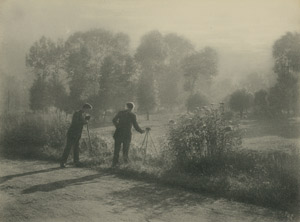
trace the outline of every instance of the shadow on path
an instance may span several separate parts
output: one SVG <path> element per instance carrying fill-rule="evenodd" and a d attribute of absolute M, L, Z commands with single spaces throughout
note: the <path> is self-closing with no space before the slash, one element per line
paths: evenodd
<path fill-rule="evenodd" d="M 48 192 L 64 188 L 68 186 L 76 185 L 80 185 L 85 182 L 94 180 L 103 176 L 108 175 L 106 174 L 93 174 L 95 175 L 90 175 L 79 178 L 74 179 L 70 179 L 52 182 L 51 183 L 36 185 L 29 188 L 23 190 L 22 193 L 23 194 L 27 194 L 34 193 L 39 191 L 44 192 Z"/>
<path fill-rule="evenodd" d="M 176 207 L 189 206 L 195 206 L 201 204 L 209 204 L 214 203 L 215 199 L 207 197 L 204 195 L 199 195 L 182 190 L 154 184 L 140 184 L 142 185 L 137 185 L 127 190 L 117 191 L 113 192 L 110 194 L 115 201 L 123 203 L 127 208 L 142 208 L 144 209 L 151 208 L 157 211 L 157 214 L 172 210 Z"/>
<path fill-rule="evenodd" d="M 9 175 L 1 177 L 0 178 L 0 184 L 1 184 L 7 181 L 8 180 L 12 179 L 16 177 L 19 177 L 31 175 L 40 173 L 44 173 L 53 171 L 61 169 L 60 167 L 54 167 L 56 168 L 52 168 L 41 170 L 29 172 L 17 174 Z"/>
<path fill-rule="evenodd" d="M 123 211 L 129 210 L 133 208 L 143 213 L 145 209 L 150 209 L 151 213 L 147 216 L 149 220 L 171 212 L 176 212 L 177 210 L 188 213 L 190 215 L 197 215 L 201 214 L 205 221 L 230 221 L 234 218 L 252 217 L 250 212 L 255 211 L 255 218 L 266 217 L 270 217 L 274 219 L 274 221 L 283 221 L 284 216 L 270 211 L 266 208 L 261 208 L 250 205 L 246 205 L 236 202 L 231 202 L 221 199 L 212 198 L 205 195 L 188 192 L 182 189 L 171 188 L 163 185 L 151 184 L 138 184 L 126 190 L 116 191 L 109 194 L 113 199 L 108 204 L 114 205 L 116 202 L 121 203 L 123 207 L 115 210 L 115 213 L 120 213 Z"/>

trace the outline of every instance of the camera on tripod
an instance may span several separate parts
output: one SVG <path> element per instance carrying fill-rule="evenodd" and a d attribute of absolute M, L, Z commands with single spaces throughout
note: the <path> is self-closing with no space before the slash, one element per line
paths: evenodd
<path fill-rule="evenodd" d="M 88 116 L 85 116 L 85 120 L 90 120 L 91 116 L 90 115 L 86 115 Z"/>
<path fill-rule="evenodd" d="M 147 147 L 149 143 L 149 146 L 151 142 L 152 146 L 155 150 L 157 153 L 156 149 L 153 139 L 152 139 L 150 131 L 151 129 L 150 127 L 146 127 L 145 131 L 146 131 L 143 141 L 141 145 L 141 148 L 140 149 L 144 151 L 144 155 L 143 160 L 144 161 L 146 160 L 147 152 Z M 150 136 L 150 140 L 149 142 L 149 138 Z"/>

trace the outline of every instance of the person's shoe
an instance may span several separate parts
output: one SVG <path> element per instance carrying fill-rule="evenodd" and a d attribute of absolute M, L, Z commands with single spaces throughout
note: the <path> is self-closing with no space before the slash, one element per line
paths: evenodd
<path fill-rule="evenodd" d="M 60 167 L 63 168 L 65 168 L 66 167 L 64 163 L 60 163 Z"/>

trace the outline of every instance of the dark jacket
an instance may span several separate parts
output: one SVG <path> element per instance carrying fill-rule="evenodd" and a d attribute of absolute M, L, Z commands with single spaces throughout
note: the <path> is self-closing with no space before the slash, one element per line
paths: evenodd
<path fill-rule="evenodd" d="M 136 119 L 136 115 L 130 111 L 128 110 L 122 110 L 124 111 L 120 111 L 113 119 L 113 124 L 115 125 L 116 129 L 114 136 L 114 138 L 129 138 L 131 137 L 131 133 L 132 125 L 135 129 L 135 130 L 141 133 L 145 132 L 139 127 L 139 126 Z"/>
<path fill-rule="evenodd" d="M 67 135 L 71 137 L 77 138 L 79 137 L 80 139 L 82 132 L 83 126 L 88 123 L 87 122 L 83 114 L 84 114 L 82 110 L 78 110 L 80 111 L 76 111 L 73 115 L 71 124 L 68 130 L 68 131 Z"/>

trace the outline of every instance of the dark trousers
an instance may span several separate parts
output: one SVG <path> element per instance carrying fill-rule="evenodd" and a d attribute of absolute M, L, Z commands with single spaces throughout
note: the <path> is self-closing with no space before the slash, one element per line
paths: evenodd
<path fill-rule="evenodd" d="M 66 146 L 65 148 L 61 159 L 61 163 L 66 163 L 71 149 L 73 146 L 73 153 L 74 163 L 78 163 L 79 161 L 79 144 L 80 136 L 75 137 L 67 136 L 67 141 Z"/>
<path fill-rule="evenodd" d="M 128 154 L 130 146 L 131 138 L 132 137 L 122 138 L 115 137 L 114 139 L 115 141 L 114 152 L 113 161 L 113 165 L 116 165 L 118 162 L 119 158 L 119 154 L 121 147 L 122 144 L 123 146 L 123 158 L 125 163 L 129 162 L 128 161 Z"/>

